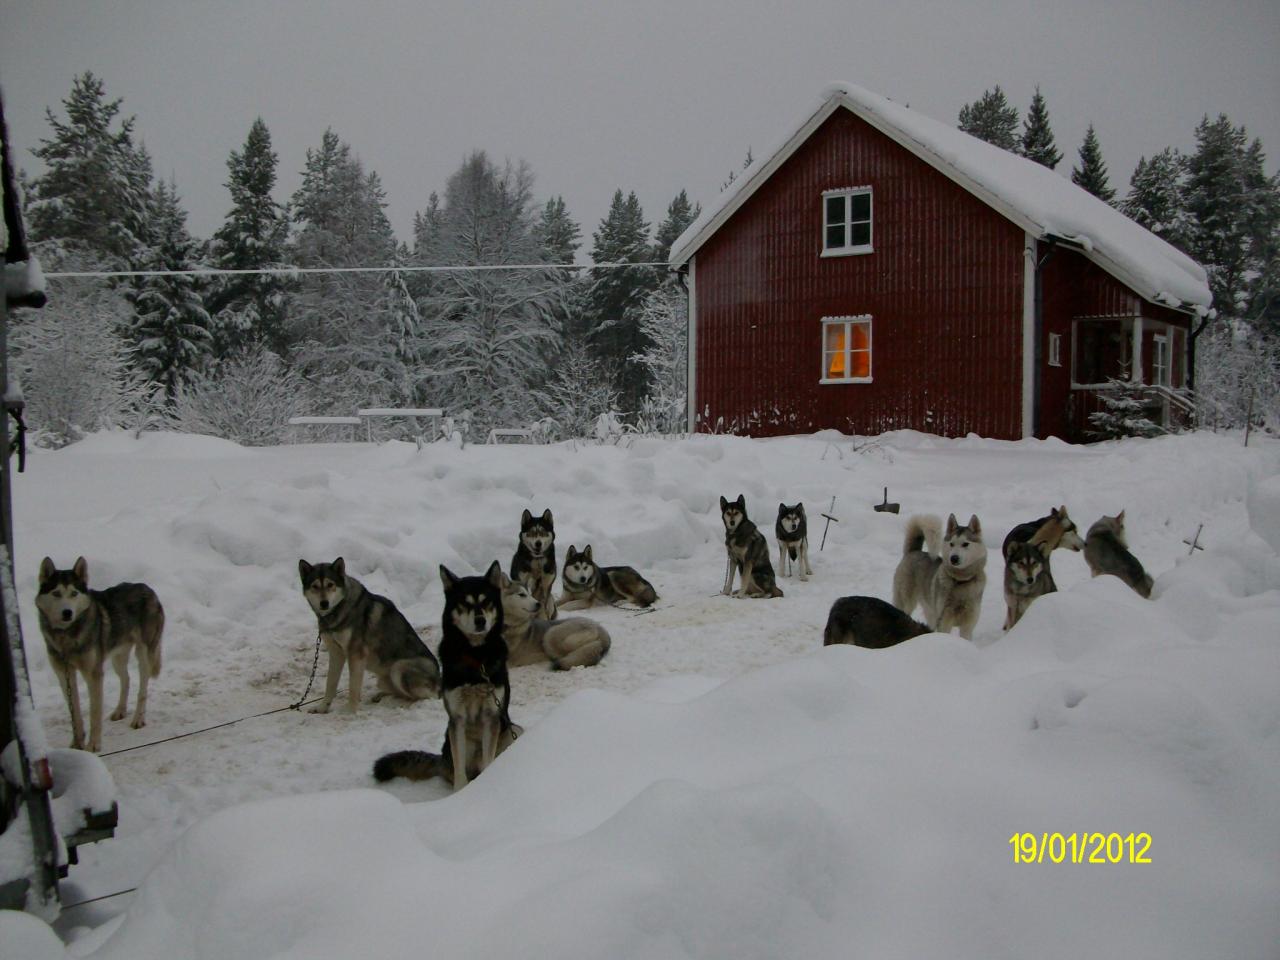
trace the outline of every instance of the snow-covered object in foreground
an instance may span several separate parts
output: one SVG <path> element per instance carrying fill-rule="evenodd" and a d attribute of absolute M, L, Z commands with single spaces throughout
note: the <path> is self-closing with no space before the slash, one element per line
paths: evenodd
<path fill-rule="evenodd" d="M 1250 484 L 1247 495 L 1246 502 L 1251 528 L 1280 555 L 1280 473 Z"/>
<path fill-rule="evenodd" d="M 844 107 L 952 179 L 1037 239 L 1056 239 L 1080 249 L 1081 253 L 1153 303 L 1207 309 L 1212 301 L 1204 269 L 1191 258 L 1053 170 L 995 146 L 856 85 L 844 83 L 828 87 L 817 110 L 805 111 L 806 122 L 742 176 L 673 243 L 669 261 L 674 267 L 686 263 L 701 245 L 804 142 L 809 133 L 838 108 Z"/>
<path fill-rule="evenodd" d="M 45 922 L 28 913 L 3 909 L 0 913 L 0 942 L 3 946 L 3 956 L 17 960 L 64 960 L 68 955 L 57 935 Z"/>
<path fill-rule="evenodd" d="M 46 281 L 37 258 L 33 254 L 27 260 L 4 264 L 4 295 L 8 304 L 12 306 L 25 306 L 40 307 L 46 302 Z"/>

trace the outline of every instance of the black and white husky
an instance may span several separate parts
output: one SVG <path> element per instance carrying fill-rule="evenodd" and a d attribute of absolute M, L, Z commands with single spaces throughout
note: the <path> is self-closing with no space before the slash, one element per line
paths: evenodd
<path fill-rule="evenodd" d="M 439 775 L 450 782 L 456 792 L 481 773 L 520 733 L 509 718 L 510 688 L 508 676 L 508 648 L 503 636 L 504 618 L 501 586 L 504 574 L 495 560 L 484 576 L 457 577 L 442 565 L 440 571 L 445 597 L 439 658 L 442 672 L 442 696 L 449 720 L 441 754 L 405 750 L 380 757 L 374 764 L 373 775 L 382 782 L 400 775 L 416 781 Z"/>
<path fill-rule="evenodd" d="M 732 503 L 721 495 L 720 503 L 727 555 L 727 569 L 722 594 L 743 597 L 783 597 L 783 592 L 777 587 L 766 540 L 755 524 L 748 519 L 744 495 L 740 494 Z M 735 574 L 741 579 L 738 591 L 732 590 Z"/>
<path fill-rule="evenodd" d="M 805 581 L 813 573 L 808 558 L 807 523 L 803 502 L 790 507 L 780 502 L 775 527 L 775 536 L 778 543 L 779 563 L 778 573 L 782 576 L 788 576 L 795 572 L 798 564 L 799 579 Z"/>
<path fill-rule="evenodd" d="M 524 583 L 541 604 L 542 619 L 552 620 L 557 615 L 552 589 L 557 572 L 554 542 L 555 536 L 553 517 L 550 509 L 546 509 L 540 517 L 533 516 L 527 508 L 522 515 L 518 546 L 510 564 L 509 575 L 513 581 Z"/>
<path fill-rule="evenodd" d="M 593 561 L 591 544 L 582 551 L 577 551 L 576 546 L 570 545 L 561 578 L 562 593 L 556 604 L 560 610 L 583 609 L 598 603 L 614 605 L 624 601 L 642 607 L 651 606 L 658 598 L 655 589 L 638 571 L 628 566 L 599 566 Z"/>

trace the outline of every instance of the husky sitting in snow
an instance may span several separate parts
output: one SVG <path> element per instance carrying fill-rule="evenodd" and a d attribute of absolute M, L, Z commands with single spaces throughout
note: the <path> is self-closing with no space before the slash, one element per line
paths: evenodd
<path fill-rule="evenodd" d="M 790 576 L 798 567 L 799 579 L 805 581 L 813 573 L 808 556 L 807 523 L 803 502 L 789 507 L 780 502 L 775 527 L 775 536 L 778 544 L 779 562 L 778 573 L 782 576 Z"/>

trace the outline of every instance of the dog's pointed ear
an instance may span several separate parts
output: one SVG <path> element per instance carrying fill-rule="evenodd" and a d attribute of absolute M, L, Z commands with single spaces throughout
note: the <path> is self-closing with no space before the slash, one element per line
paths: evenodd
<path fill-rule="evenodd" d="M 1061 519 L 1061 514 L 1058 508 L 1054 507 L 1051 510 L 1050 515 L 1052 519 L 1059 520 Z"/>
<path fill-rule="evenodd" d="M 958 529 L 958 524 L 957 519 L 954 513 L 949 515 L 946 528 L 945 535 L 948 538 L 952 537 Z"/>
<path fill-rule="evenodd" d="M 1115 519 L 1117 523 L 1121 526 L 1123 526 L 1125 521 L 1125 511 L 1123 510 L 1116 515 Z"/>
<path fill-rule="evenodd" d="M 1032 545 L 1039 553 L 1043 559 L 1047 560 L 1051 550 L 1047 543 L 1043 542 L 1044 541 L 1038 542 L 1032 541 Z"/>
<path fill-rule="evenodd" d="M 53 576 L 56 571 L 56 567 L 51 558 L 46 556 L 41 562 L 39 569 L 38 582 L 42 584 Z"/>
<path fill-rule="evenodd" d="M 785 503 L 779 502 L 778 512 L 779 516 L 783 515 L 787 510 Z"/>
<path fill-rule="evenodd" d="M 331 565 L 337 577 L 342 578 L 346 577 L 345 568 L 345 562 L 344 558 L 340 556 Z"/>
<path fill-rule="evenodd" d="M 499 561 L 495 559 L 491 564 L 484 577 L 493 585 L 501 588 L 503 575 Z"/>
<path fill-rule="evenodd" d="M 582 554 L 588 561 L 592 561 L 592 547 L 589 543 L 583 550 Z"/>
<path fill-rule="evenodd" d="M 499 585 L 501 589 L 505 591 L 512 586 L 512 581 L 505 573 L 500 572 L 500 578 Z"/>
<path fill-rule="evenodd" d="M 974 535 L 981 536 L 981 527 L 980 522 L 976 515 L 977 514 L 972 515 L 968 524 L 967 525 L 968 528 Z"/>
<path fill-rule="evenodd" d="M 722 495 L 720 497 L 720 507 L 722 512 L 728 509 L 729 504 L 728 500 Z"/>
<path fill-rule="evenodd" d="M 745 499 L 745 495 L 740 492 L 734 504 L 744 511 L 746 506 Z"/>
<path fill-rule="evenodd" d="M 87 561 L 83 556 L 79 556 L 76 560 L 73 566 L 73 571 L 74 576 L 87 586 L 88 582 Z"/>
<path fill-rule="evenodd" d="M 551 508 L 546 508 L 540 520 L 549 527 L 553 524 L 553 518 Z"/>
<path fill-rule="evenodd" d="M 522 514 L 521 521 L 522 527 L 527 526 L 532 522 L 532 514 L 526 507 Z"/>
<path fill-rule="evenodd" d="M 313 570 L 313 566 L 304 559 L 299 559 L 298 568 L 301 582 L 305 586 Z"/>
<path fill-rule="evenodd" d="M 453 574 L 442 564 L 438 567 L 443 587 L 446 592 L 450 591 L 458 582 L 458 578 Z"/>

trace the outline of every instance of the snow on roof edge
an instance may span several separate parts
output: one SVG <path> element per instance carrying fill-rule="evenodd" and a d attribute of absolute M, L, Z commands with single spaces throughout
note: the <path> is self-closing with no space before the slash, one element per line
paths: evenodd
<path fill-rule="evenodd" d="M 669 263 L 680 267 L 837 107 L 843 105 L 1039 238 L 1058 237 L 1080 247 L 1082 254 L 1125 283 L 1150 302 L 1205 310 L 1212 301 L 1205 272 L 1198 263 L 1103 201 L 1048 168 L 980 140 L 939 121 L 852 84 L 834 84 L 824 90 L 818 108 L 807 112 L 807 120 L 778 144 L 752 176 L 742 176 L 672 244 Z"/>

